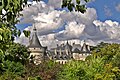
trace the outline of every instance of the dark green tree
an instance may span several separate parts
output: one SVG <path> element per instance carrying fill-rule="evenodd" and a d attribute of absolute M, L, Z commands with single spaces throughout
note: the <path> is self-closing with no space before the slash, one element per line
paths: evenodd
<path fill-rule="evenodd" d="M 15 62 L 19 62 L 23 64 L 24 65 L 29 62 L 29 59 L 30 51 L 28 51 L 28 49 L 23 45 L 16 43 L 12 43 L 9 47 L 5 53 L 5 60 L 14 61 Z"/>
<path fill-rule="evenodd" d="M 81 5 L 81 0 L 76 0 L 75 4 L 73 1 L 75 0 L 62 0 L 62 8 L 67 7 L 69 11 L 73 11 L 74 10 L 82 13 L 86 12 L 86 4 L 82 4 L 84 5 Z M 89 2 L 89 0 L 84 0 L 85 2 L 85 3 Z"/>

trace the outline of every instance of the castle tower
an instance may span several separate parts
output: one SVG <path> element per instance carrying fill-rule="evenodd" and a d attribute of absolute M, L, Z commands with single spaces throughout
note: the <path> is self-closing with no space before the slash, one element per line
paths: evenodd
<path fill-rule="evenodd" d="M 81 48 L 81 53 L 84 54 L 90 54 L 89 44 L 88 46 L 84 40 L 83 46 Z"/>
<path fill-rule="evenodd" d="M 34 58 L 34 63 L 37 64 L 41 63 L 41 61 L 45 59 L 46 53 L 46 51 L 47 47 L 43 47 L 40 42 L 37 35 L 37 31 L 35 27 L 36 26 L 34 26 L 32 38 L 29 43 L 29 46 L 28 47 L 31 52 L 30 55 L 31 56 L 35 57 Z"/>

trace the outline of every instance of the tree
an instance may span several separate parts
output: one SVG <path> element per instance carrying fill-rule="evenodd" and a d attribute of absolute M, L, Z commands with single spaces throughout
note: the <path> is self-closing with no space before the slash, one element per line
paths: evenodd
<path fill-rule="evenodd" d="M 25 74 L 24 76 L 26 77 L 23 79 L 31 78 L 36 79 L 34 78 L 39 77 L 43 80 L 56 80 L 57 75 L 58 73 L 61 69 L 61 65 L 52 61 L 44 61 L 46 62 L 42 62 L 42 63 L 38 65 L 30 64 L 26 65 Z"/>
<path fill-rule="evenodd" d="M 62 69 L 59 73 L 58 76 L 58 80 L 82 80 L 82 79 L 86 80 L 85 77 L 86 73 L 85 68 L 84 70 L 85 66 L 85 63 L 81 61 L 72 61 L 68 63 L 64 65 L 63 65 Z M 84 64 L 84 67 L 83 66 Z"/>
<path fill-rule="evenodd" d="M 118 53 L 113 56 L 113 57 L 111 61 L 114 67 L 116 66 L 120 68 L 120 52 Z"/>
<path fill-rule="evenodd" d="M 14 36 L 16 36 L 20 35 L 20 30 L 17 30 L 16 26 L 15 25 L 18 21 L 18 17 L 22 15 L 19 13 L 22 9 L 22 4 L 28 2 L 25 0 L 0 0 L 0 46 L 1 44 L 0 49 L 0 56 L 1 54 L 2 58 L 5 58 L 3 57 L 5 54 L 6 49 L 8 49 L 8 48 L 13 41 L 14 40 Z"/>
<path fill-rule="evenodd" d="M 18 80 L 17 78 L 21 78 L 22 76 L 25 72 L 25 67 L 23 67 L 29 63 L 29 55 L 30 53 L 27 48 L 23 45 L 16 43 L 12 43 L 10 44 L 8 49 L 5 50 L 7 51 L 3 54 L 1 54 L 0 59 L 0 80 L 3 79 L 4 79 L 8 80 L 6 79 L 10 80 L 17 79 Z M 22 79 L 19 79 L 20 80 Z"/>
<path fill-rule="evenodd" d="M 9 47 L 5 53 L 5 60 L 14 61 L 15 62 L 19 62 L 23 64 L 24 65 L 28 63 L 29 63 L 29 59 L 30 51 L 28 51 L 28 50 L 25 46 L 18 43 L 12 43 Z"/>
<path fill-rule="evenodd" d="M 81 5 L 81 0 L 76 0 L 76 3 L 73 3 L 73 0 L 62 0 L 62 8 L 67 7 L 69 9 L 67 10 L 73 11 L 73 10 L 83 13 L 86 11 L 86 7 L 85 4 Z M 88 0 L 84 0 L 86 3 L 90 1 Z"/>
<path fill-rule="evenodd" d="M 15 80 L 13 79 L 17 80 L 22 80 L 20 79 L 21 77 L 24 73 L 25 70 L 23 65 L 19 62 L 17 62 L 6 60 L 8 61 L 4 61 L 3 64 L 4 65 L 2 73 L 0 75 L 0 80 Z M 19 78 L 19 79 L 18 79 L 18 78 Z"/>
<path fill-rule="evenodd" d="M 107 43 L 100 45 L 94 50 L 93 51 L 92 53 L 93 55 L 94 56 L 103 58 L 101 57 L 105 57 L 106 63 L 108 63 L 112 61 L 112 59 L 118 58 L 116 57 L 119 56 L 120 52 L 120 44 L 114 44 L 116 43 L 110 44 L 105 44 Z"/>

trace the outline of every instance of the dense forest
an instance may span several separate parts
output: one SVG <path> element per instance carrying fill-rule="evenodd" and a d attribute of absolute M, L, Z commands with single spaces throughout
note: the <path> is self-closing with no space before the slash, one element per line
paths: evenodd
<path fill-rule="evenodd" d="M 105 43 L 101 43 L 96 46 L 91 46 L 92 53 L 91 55 L 87 57 L 85 61 L 77 61 L 73 60 L 63 65 L 58 63 L 56 63 L 53 61 L 43 61 L 41 64 L 37 65 L 34 64 L 32 58 L 29 58 L 30 53 L 27 48 L 23 45 L 16 43 L 14 43 L 14 39 L 15 37 L 19 37 L 21 33 L 21 31 L 16 28 L 15 24 L 16 24 L 20 21 L 16 18 L 23 15 L 19 13 L 21 12 L 23 8 L 23 4 L 25 5 L 27 4 L 27 0 L 0 0 L 0 80 L 120 80 L 120 44 L 111 43 L 113 44 Z M 67 8 L 71 11 L 74 9 L 83 13 L 87 10 L 86 9 L 85 5 L 80 5 L 80 1 L 78 0 L 76 0 L 77 4 L 75 5 L 72 3 L 70 2 L 73 0 L 63 0 L 62 8 L 63 7 L 69 7 Z M 27 37 L 29 36 L 30 32 L 26 31 L 24 31 L 24 33 L 26 36 Z M 87 2 L 90 0 L 84 0 Z M 3 12 L 4 9 L 4 14 Z M 38 1 L 40 0 L 36 0 Z"/>

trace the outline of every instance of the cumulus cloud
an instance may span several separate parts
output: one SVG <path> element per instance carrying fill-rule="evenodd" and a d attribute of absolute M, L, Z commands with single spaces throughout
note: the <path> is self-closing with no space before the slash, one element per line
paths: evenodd
<path fill-rule="evenodd" d="M 55 8 L 61 8 L 62 2 L 62 0 L 49 0 L 48 3 L 49 6 L 53 6 Z"/>
<path fill-rule="evenodd" d="M 120 12 L 120 3 L 115 7 L 116 11 Z"/>
<path fill-rule="evenodd" d="M 65 30 L 60 32 L 57 34 L 56 33 L 56 38 L 61 40 L 62 38 L 62 40 L 71 39 L 76 39 L 77 38 L 78 39 L 81 34 L 84 30 L 85 29 L 85 25 L 83 24 L 78 24 L 75 22 L 71 22 L 69 23 L 65 26 Z"/>
<path fill-rule="evenodd" d="M 119 26 L 118 22 L 113 22 L 110 20 L 106 20 L 104 23 L 99 21 L 94 21 L 94 24 L 97 26 L 99 26 L 100 30 L 103 34 L 107 35 L 109 39 L 119 39 L 120 38 L 120 34 L 119 29 L 120 31 L 120 24 Z"/>
<path fill-rule="evenodd" d="M 36 2 L 32 2 L 35 4 L 31 4 L 33 5 L 29 7 L 25 7 L 21 13 L 22 14 L 24 15 L 21 17 L 20 18 L 22 19 L 20 23 L 21 24 L 29 23 L 33 23 L 34 21 L 34 17 L 38 15 L 38 13 L 46 13 L 46 15 L 49 11 L 53 11 L 54 9 L 54 8 L 45 4 L 45 3 L 41 1 L 37 3 Z"/>
<path fill-rule="evenodd" d="M 105 22 L 100 22 L 102 21 L 97 20 L 97 14 L 95 9 L 93 8 L 87 8 L 87 11 L 83 14 L 79 12 L 68 12 L 64 10 L 60 11 L 59 10 L 55 10 L 56 7 L 55 6 L 51 6 L 50 3 L 46 4 L 42 1 L 37 4 L 35 4 L 29 7 L 27 7 L 20 13 L 23 13 L 23 20 L 21 20 L 20 24 L 27 23 L 34 23 L 37 29 L 39 40 L 40 40 L 42 45 L 51 47 L 55 47 L 57 43 L 58 44 L 61 43 L 65 43 L 66 40 L 69 40 L 72 45 L 72 42 L 79 42 L 82 40 L 86 40 L 90 45 L 94 45 L 102 41 L 107 42 L 115 42 L 120 43 L 120 25 L 118 22 L 114 22 L 110 20 L 106 20 Z M 24 34 L 23 34 L 19 37 L 21 38 L 16 38 L 16 42 L 21 42 L 19 43 L 27 44 L 29 43 L 29 39 L 24 37 Z M 26 28 L 26 29 L 31 31 L 33 30 L 33 26 L 29 27 Z"/>
<path fill-rule="evenodd" d="M 47 14 L 43 13 L 37 14 L 39 15 L 33 18 L 35 18 L 34 21 L 36 18 L 37 22 L 36 21 L 35 25 L 38 30 L 40 35 L 42 35 L 49 34 L 55 32 L 53 31 L 57 29 L 61 26 L 63 26 L 63 22 L 61 18 L 57 18 L 59 17 L 59 13 L 56 12 L 58 11 L 54 11 Z M 43 23 L 42 24 L 42 22 L 43 22 Z"/>

